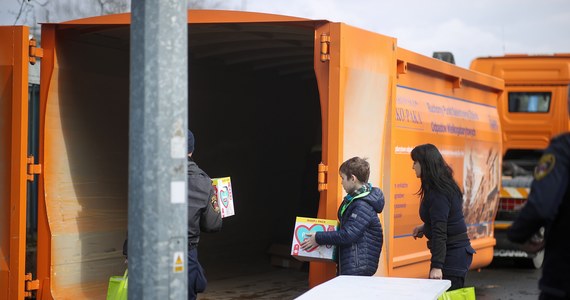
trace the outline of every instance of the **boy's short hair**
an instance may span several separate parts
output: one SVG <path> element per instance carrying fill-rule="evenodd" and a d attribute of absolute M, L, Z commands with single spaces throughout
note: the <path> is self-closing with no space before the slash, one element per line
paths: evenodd
<path fill-rule="evenodd" d="M 370 172 L 370 166 L 366 159 L 367 158 L 353 157 L 342 163 L 339 169 L 340 173 L 344 174 L 348 177 L 355 175 L 358 181 L 362 183 L 367 183 L 369 178 Z"/>

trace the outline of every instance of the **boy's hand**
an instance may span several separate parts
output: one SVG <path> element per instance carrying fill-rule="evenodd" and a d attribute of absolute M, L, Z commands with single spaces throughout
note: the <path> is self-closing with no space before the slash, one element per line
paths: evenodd
<path fill-rule="evenodd" d="M 308 251 L 315 248 L 319 246 L 319 245 L 316 241 L 316 239 L 315 234 L 311 233 L 307 233 L 306 235 L 305 233 L 305 240 L 301 243 L 301 247 L 303 250 Z"/>

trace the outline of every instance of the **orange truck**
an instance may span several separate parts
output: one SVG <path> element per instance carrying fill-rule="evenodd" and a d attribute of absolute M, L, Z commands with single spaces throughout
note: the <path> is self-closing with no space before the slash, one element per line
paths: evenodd
<path fill-rule="evenodd" d="M 526 201 L 529 193 L 533 170 L 551 138 L 561 133 L 570 131 L 570 53 L 550 55 L 508 55 L 497 57 L 484 57 L 476 59 L 471 63 L 470 69 L 501 78 L 505 80 L 505 90 L 497 107 L 502 125 L 503 155 L 503 171 L 500 202 L 495 223 L 495 237 L 497 241 L 495 256 L 520 258 L 519 262 L 538 268 L 541 267 L 544 255 L 543 250 L 536 254 L 526 253 L 506 239 L 506 231 Z"/>
<path fill-rule="evenodd" d="M 413 240 L 411 231 L 419 222 L 419 181 L 412 170 L 411 149 L 418 144 L 435 143 L 455 171 L 456 179 L 465 191 L 465 215 L 472 244 L 477 251 L 471 268 L 487 266 L 493 258 L 493 219 L 499 199 L 501 152 L 501 127 L 497 106 L 504 88 L 503 80 L 436 60 L 398 47 L 396 39 L 340 23 L 266 14 L 229 11 L 188 11 L 189 73 L 189 123 L 197 138 L 195 158 L 211 177 L 231 176 L 236 215 L 226 220 L 222 233 L 201 236 L 200 257 L 211 279 L 238 276 L 243 269 L 271 267 L 266 251 L 273 244 L 290 244 L 296 216 L 334 219 L 343 195 L 338 169 L 343 161 L 354 156 L 366 156 L 371 164 L 371 183 L 382 188 L 388 201 L 380 217 L 386 235 L 377 276 L 428 277 L 430 254 L 424 239 Z M 41 49 L 28 39 L 28 28 L 20 26 L 0 27 L 1 140 L 0 171 L 0 299 L 104 299 L 109 276 L 123 273 L 125 267 L 121 249 L 127 232 L 129 91 L 130 14 L 120 14 L 42 25 Z M 311 262 L 308 278 L 311 287 L 335 276 L 335 264 Z M 28 93 L 28 64 L 42 55 L 39 94 Z"/>

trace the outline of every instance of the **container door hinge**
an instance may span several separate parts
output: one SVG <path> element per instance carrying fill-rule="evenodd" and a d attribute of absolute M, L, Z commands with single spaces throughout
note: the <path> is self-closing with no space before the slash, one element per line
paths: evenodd
<path fill-rule="evenodd" d="M 34 175 L 42 173 L 41 172 L 42 168 L 41 164 L 35 164 L 34 161 L 35 161 L 34 156 L 28 156 L 27 161 L 27 180 L 32 181 L 34 181 Z"/>
<path fill-rule="evenodd" d="M 320 60 L 321 62 L 325 62 L 330 61 L 330 42 L 331 40 L 330 35 L 326 34 L 321 34 L 320 39 L 320 46 L 321 44 L 320 51 Z"/>
<path fill-rule="evenodd" d="M 40 289 L 39 288 L 39 280 L 32 280 L 32 275 L 31 273 L 27 273 L 24 278 L 25 282 L 25 291 L 24 296 L 27 298 L 31 298 L 32 296 L 32 291 Z"/>
<path fill-rule="evenodd" d="M 318 166 L 318 190 L 319 192 L 327 190 L 327 180 L 328 166 L 324 164 L 321 161 Z"/>
<path fill-rule="evenodd" d="M 37 42 L 34 37 L 29 41 L 29 60 L 30 64 L 34 65 L 37 61 L 38 58 L 42 58 L 43 56 L 43 49 L 38 47 L 37 46 Z"/>

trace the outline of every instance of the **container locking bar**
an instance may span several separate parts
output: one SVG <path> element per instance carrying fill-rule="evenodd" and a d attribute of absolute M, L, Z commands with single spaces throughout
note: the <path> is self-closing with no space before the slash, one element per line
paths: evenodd
<path fill-rule="evenodd" d="M 327 180 L 328 166 L 324 164 L 321 161 L 318 166 L 318 190 L 319 192 L 327 190 Z"/>
<path fill-rule="evenodd" d="M 34 161 L 35 161 L 34 156 L 28 156 L 27 161 L 27 180 L 30 181 L 34 181 L 34 175 L 42 173 L 41 172 L 42 168 L 41 164 L 35 164 Z"/>
<path fill-rule="evenodd" d="M 27 298 L 31 298 L 32 296 L 32 291 L 40 289 L 39 288 L 39 280 L 32 280 L 32 274 L 30 273 L 26 273 L 24 278 L 25 282 L 25 291 L 24 296 Z"/>
<path fill-rule="evenodd" d="M 406 74 L 407 72 L 408 66 L 406 61 L 398 60 L 397 61 L 397 74 Z"/>
<path fill-rule="evenodd" d="M 322 62 L 326 62 L 330 60 L 330 42 L 331 40 L 330 35 L 326 34 L 321 34 L 320 39 L 320 43 L 321 47 L 320 52 L 320 61 Z"/>
<path fill-rule="evenodd" d="M 34 65 L 37 61 L 38 58 L 42 58 L 44 53 L 42 48 L 37 47 L 37 42 L 34 37 L 29 41 L 29 60 L 30 64 Z"/>

